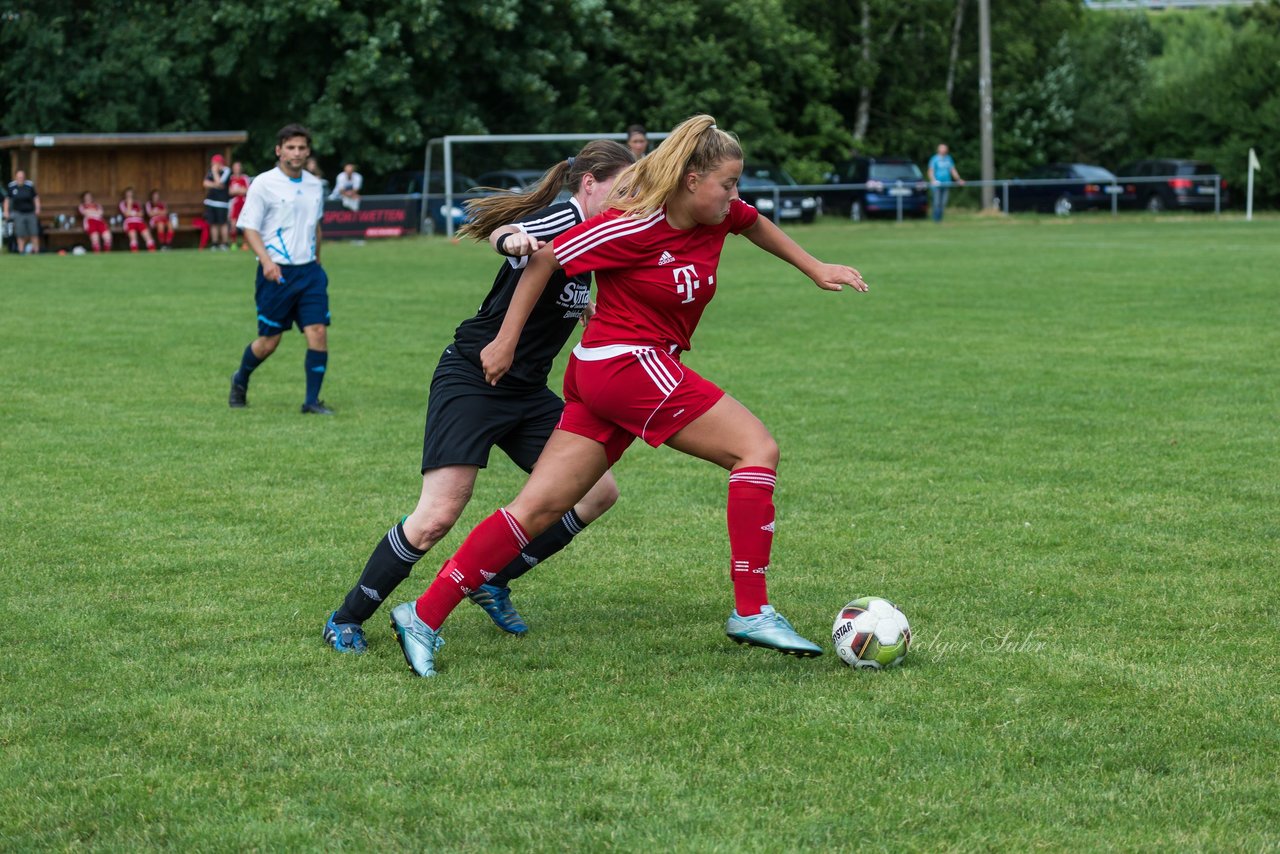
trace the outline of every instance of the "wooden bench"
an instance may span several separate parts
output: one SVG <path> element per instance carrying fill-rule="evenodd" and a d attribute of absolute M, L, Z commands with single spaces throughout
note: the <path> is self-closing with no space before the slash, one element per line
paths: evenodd
<path fill-rule="evenodd" d="M 48 251 L 71 250 L 78 245 L 91 250 L 90 238 L 83 229 L 78 209 L 81 199 L 79 194 L 53 193 L 41 196 L 42 249 Z M 174 193 L 172 198 L 165 198 L 168 212 L 178 214 L 180 224 L 174 230 L 174 238 L 171 245 L 175 248 L 195 248 L 199 246 L 202 234 L 207 229 L 192 222 L 198 217 L 202 219 L 204 214 L 203 192 Z M 121 225 L 112 225 L 111 230 L 113 251 L 128 251 L 129 245 L 127 234 Z M 118 199 L 104 199 L 95 192 L 95 199 L 103 208 L 108 220 L 118 214 Z M 59 228 L 56 223 L 59 216 L 70 219 L 75 225 L 69 228 Z"/>

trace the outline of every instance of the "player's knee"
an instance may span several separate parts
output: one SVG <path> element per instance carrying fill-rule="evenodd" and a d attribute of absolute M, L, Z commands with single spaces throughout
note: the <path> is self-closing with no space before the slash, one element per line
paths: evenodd
<path fill-rule="evenodd" d="M 575 507 L 577 514 L 586 522 L 594 521 L 610 509 L 617 501 L 619 497 L 619 490 L 616 483 L 611 479 L 597 484 Z"/>
<path fill-rule="evenodd" d="M 406 537 L 416 550 L 425 550 L 431 548 L 434 544 L 445 537 L 452 529 L 457 519 L 457 514 L 429 511 L 422 513 L 415 513 L 408 518 L 403 525 Z"/>
<path fill-rule="evenodd" d="M 257 345 L 253 348 L 258 359 L 263 359 L 272 354 L 278 347 L 280 340 L 280 336 L 273 336 L 269 337 L 259 337 L 255 343 Z"/>

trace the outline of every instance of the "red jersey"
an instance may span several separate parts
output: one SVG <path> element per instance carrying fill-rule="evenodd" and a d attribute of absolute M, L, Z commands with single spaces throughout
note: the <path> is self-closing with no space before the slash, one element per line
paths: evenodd
<path fill-rule="evenodd" d="M 237 219 L 245 204 L 248 187 L 250 186 L 251 180 L 248 175 L 233 175 L 230 179 L 228 185 L 228 190 L 237 186 L 245 188 L 246 194 L 236 195 L 231 195 L 231 203 L 229 216 L 233 219 Z"/>
<path fill-rule="evenodd" d="M 126 225 L 136 223 L 140 224 L 144 223 L 142 206 L 136 201 L 130 203 L 122 199 L 119 205 L 119 209 L 124 218 Z"/>
<path fill-rule="evenodd" d="M 149 221 L 154 223 L 159 219 L 167 220 L 167 209 L 165 203 L 147 201 L 145 207 L 146 213 Z"/>
<path fill-rule="evenodd" d="M 96 221 L 105 222 L 104 209 L 97 203 L 90 205 L 82 204 L 78 206 L 78 210 L 82 217 L 86 225 L 91 221 Z"/>
<path fill-rule="evenodd" d="M 556 260 L 570 277 L 594 271 L 597 283 L 597 311 L 584 332 L 582 347 L 597 347 L 613 344 L 641 344 L 668 350 L 690 350 L 691 337 L 706 306 L 715 294 L 718 263 L 727 233 L 737 234 L 753 226 L 759 216 L 755 208 L 735 198 L 724 221 L 716 225 L 700 225 L 683 231 L 668 225 L 665 207 L 644 218 L 629 217 L 614 208 L 558 235 L 553 244 Z"/>

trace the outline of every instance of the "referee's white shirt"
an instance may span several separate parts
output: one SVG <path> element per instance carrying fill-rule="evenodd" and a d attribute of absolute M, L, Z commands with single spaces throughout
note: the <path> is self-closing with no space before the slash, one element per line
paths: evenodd
<path fill-rule="evenodd" d="M 304 169 L 299 179 L 290 179 L 277 167 L 253 179 L 248 190 L 244 206 L 237 223 L 238 229 L 251 229 L 260 233 L 271 259 L 280 265 L 299 265 L 316 260 L 316 240 L 318 224 L 322 217 L 324 204 L 322 182 Z"/>

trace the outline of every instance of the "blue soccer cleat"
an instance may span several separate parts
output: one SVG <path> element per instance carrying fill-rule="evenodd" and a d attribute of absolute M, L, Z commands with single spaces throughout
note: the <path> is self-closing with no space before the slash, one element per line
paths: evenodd
<path fill-rule="evenodd" d="M 359 654 L 366 651 L 367 645 L 362 626 L 356 623 L 337 623 L 333 620 L 336 616 L 336 610 L 329 617 L 324 628 L 322 636 L 326 643 L 338 652 Z"/>
<path fill-rule="evenodd" d="M 390 621 L 407 663 L 416 674 L 422 677 L 432 677 L 436 675 L 434 667 L 434 653 L 445 643 L 438 631 L 431 630 L 418 616 L 413 601 L 396 606 L 391 612 Z"/>
<path fill-rule="evenodd" d="M 764 605 L 758 615 L 742 617 L 734 610 L 727 621 L 726 634 L 737 643 L 767 648 L 798 657 L 814 657 L 822 655 L 822 649 L 798 634 L 787 620 L 770 605 Z"/>
<path fill-rule="evenodd" d="M 528 632 L 528 627 L 511 603 L 509 588 L 486 584 L 467 594 L 471 601 L 483 608 L 497 626 L 508 633 L 519 635 Z"/>

